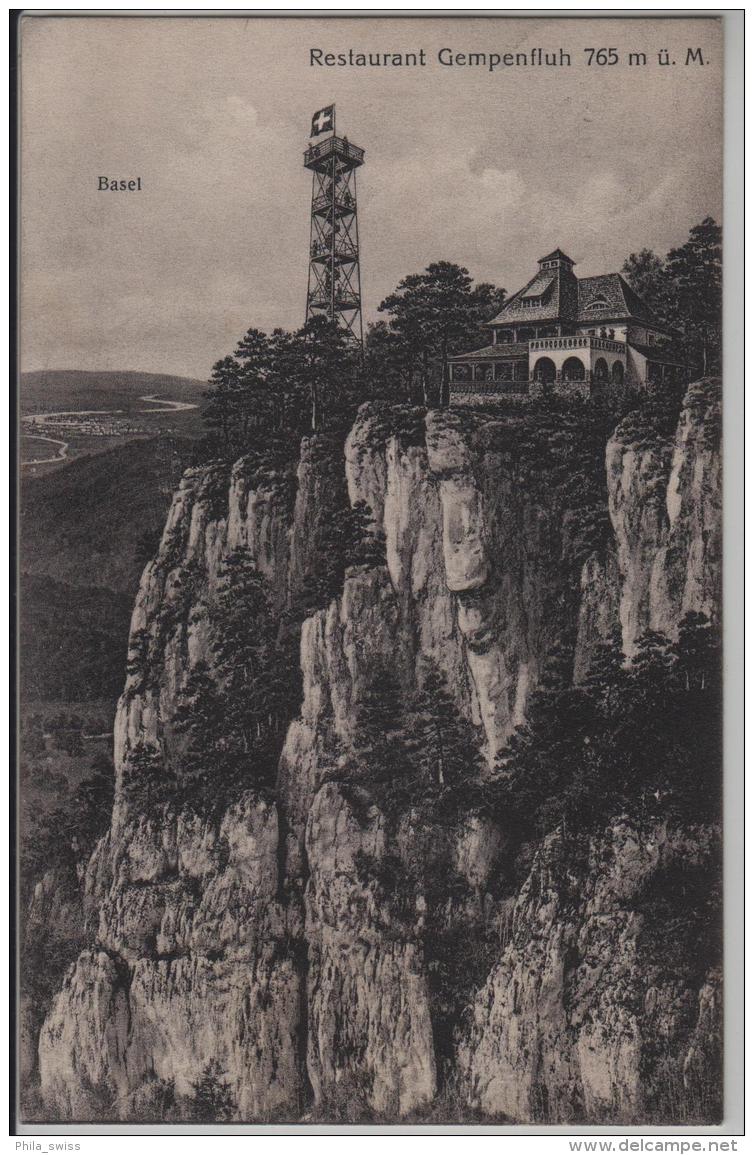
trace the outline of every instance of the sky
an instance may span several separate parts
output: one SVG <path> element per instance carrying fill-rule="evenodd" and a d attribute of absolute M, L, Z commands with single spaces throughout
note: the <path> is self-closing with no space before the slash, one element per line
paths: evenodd
<path fill-rule="evenodd" d="M 230 352 L 247 328 L 299 327 L 305 316 L 311 181 L 302 163 L 312 113 L 335 101 L 338 131 L 367 151 L 357 179 L 364 320 L 378 319 L 377 306 L 402 277 L 440 259 L 459 262 L 478 280 L 491 281 L 513 293 L 534 273 L 536 259 L 559 246 L 575 260 L 581 277 L 618 270 L 629 253 L 646 246 L 664 254 L 707 214 L 722 219 L 722 31 L 715 19 L 347 19 L 95 17 L 23 17 L 21 25 L 21 369 L 127 369 L 207 377 L 215 361 Z M 570 52 L 571 68 L 440 66 L 436 53 L 527 52 L 536 47 Z M 426 52 L 427 67 L 324 68 L 310 65 L 310 48 L 331 52 Z M 141 192 L 104 192 L 97 188 L 100 176 L 141 179 Z M 615 46 L 619 64 L 587 66 L 584 47 Z M 687 49 L 701 47 L 706 64 L 685 64 Z M 647 66 L 628 66 L 628 52 L 646 51 Z M 676 65 L 657 64 L 663 47 Z"/>

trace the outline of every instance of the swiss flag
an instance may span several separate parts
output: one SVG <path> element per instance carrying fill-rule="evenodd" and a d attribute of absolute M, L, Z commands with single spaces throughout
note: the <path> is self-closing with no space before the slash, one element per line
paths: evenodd
<path fill-rule="evenodd" d="M 311 131 L 310 136 L 314 137 L 328 131 L 334 131 L 334 105 L 330 105 L 316 112 L 312 119 Z"/>

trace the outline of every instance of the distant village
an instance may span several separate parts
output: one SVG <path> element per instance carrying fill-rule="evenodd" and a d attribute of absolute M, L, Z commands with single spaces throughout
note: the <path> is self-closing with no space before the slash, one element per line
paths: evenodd
<path fill-rule="evenodd" d="M 146 434 L 150 432 L 148 428 L 127 418 L 116 418 L 105 415 L 98 417 L 91 415 L 39 415 L 26 419 L 26 432 L 31 435 L 36 431 L 43 432 L 73 432 L 92 437 L 124 436 L 138 434 Z"/>
<path fill-rule="evenodd" d="M 59 417 L 52 412 L 49 418 L 38 412 L 38 416 L 27 419 L 27 432 L 33 435 L 32 431 L 82 433 L 87 437 L 125 437 L 129 434 L 140 433 L 149 433 L 147 426 L 139 425 L 126 418 L 74 416 Z"/>

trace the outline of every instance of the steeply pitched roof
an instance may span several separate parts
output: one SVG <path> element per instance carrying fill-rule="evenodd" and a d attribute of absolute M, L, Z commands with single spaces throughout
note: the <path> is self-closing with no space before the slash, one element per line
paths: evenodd
<path fill-rule="evenodd" d="M 562 267 L 556 270 L 541 269 L 525 286 L 507 300 L 501 311 L 487 324 L 496 325 L 530 320 L 534 322 L 556 320 L 582 323 L 626 320 L 642 321 L 662 330 L 664 326 L 654 318 L 648 306 L 617 272 L 594 277 L 578 278 L 569 270 Z M 524 302 L 542 296 L 543 304 L 533 309 Z M 542 258 L 542 262 L 564 255 L 558 249 L 548 258 Z"/>
<path fill-rule="evenodd" d="M 649 309 L 623 278 L 620 274 L 614 273 L 578 279 L 578 314 L 576 320 L 580 322 L 603 319 L 633 319 L 654 323 Z"/>
<path fill-rule="evenodd" d="M 557 318 L 563 314 L 563 307 L 567 308 L 569 295 L 565 290 L 567 280 L 575 281 L 574 275 L 561 268 L 557 270 L 539 270 L 535 276 L 515 294 L 507 300 L 500 313 L 487 324 L 493 325 L 509 321 L 527 319 L 540 321 Z M 526 306 L 523 302 L 542 296 L 543 304 L 533 309 Z"/>
<path fill-rule="evenodd" d="M 537 297 L 544 296 L 553 283 L 555 279 L 554 275 L 549 275 L 543 279 L 542 276 L 538 276 L 530 286 L 520 294 L 521 299 L 533 298 Z"/>

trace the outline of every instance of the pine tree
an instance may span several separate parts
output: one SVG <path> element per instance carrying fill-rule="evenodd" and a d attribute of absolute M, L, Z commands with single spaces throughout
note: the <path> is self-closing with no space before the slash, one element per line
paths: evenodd
<path fill-rule="evenodd" d="M 225 1074 L 218 1060 L 213 1059 L 204 1068 L 198 1081 L 194 1086 L 194 1093 L 192 1103 L 192 1116 L 198 1122 L 225 1122 L 233 1119 L 234 1109 L 232 1096 L 225 1080 Z"/>
<path fill-rule="evenodd" d="M 607 637 L 596 645 L 584 683 L 585 687 L 596 700 L 604 703 L 605 708 L 609 711 L 619 695 L 625 691 L 627 679 L 626 661 L 623 648 L 621 627 L 616 626 Z"/>
<path fill-rule="evenodd" d="M 411 759 L 406 738 L 406 701 L 405 694 L 394 671 L 385 665 L 379 665 L 372 669 L 370 683 L 357 705 L 353 744 L 354 754 L 363 777 L 371 782 L 385 784 L 389 787 L 386 797 L 388 807 L 399 808 L 410 794 L 415 772 Z"/>
<path fill-rule="evenodd" d="M 412 761 L 418 771 L 421 781 L 434 787 L 453 787 L 482 778 L 481 741 L 473 726 L 462 716 L 449 690 L 447 680 L 436 661 L 426 657 L 419 672 L 420 688 L 411 705 L 410 721 L 407 730 L 407 738 Z"/>
<path fill-rule="evenodd" d="M 153 807 L 167 801 L 175 794 L 175 778 L 166 763 L 160 750 L 151 742 L 140 740 L 128 751 L 123 770 L 122 784 L 124 792 L 131 802 L 134 808 L 146 813 Z"/>
<path fill-rule="evenodd" d="M 678 671 L 683 687 L 687 690 L 697 689 L 702 690 L 715 688 L 719 683 L 720 657 L 720 647 L 719 634 L 712 626 L 709 619 L 705 614 L 697 612 L 688 612 L 680 623 L 677 641 L 673 649 Z"/>
<path fill-rule="evenodd" d="M 240 364 L 233 357 L 227 356 L 214 364 L 208 390 L 204 393 L 207 403 L 202 415 L 207 424 L 218 431 L 221 448 L 228 453 L 235 444 L 235 430 L 238 420 L 240 397 L 240 383 L 242 372 Z"/>
<path fill-rule="evenodd" d="M 273 428 L 278 431 L 285 429 L 303 433 L 309 428 L 306 419 L 307 404 L 306 385 L 301 379 L 300 367 L 301 355 L 299 336 L 276 327 L 269 338 L 269 346 L 271 365 L 267 383 L 273 418 Z"/>
<path fill-rule="evenodd" d="M 269 690 L 272 671 L 275 664 L 275 638 L 267 582 L 255 567 L 247 549 L 239 549 L 224 560 L 220 572 L 219 591 L 211 613 L 214 638 L 213 649 L 218 677 L 223 688 L 225 722 L 243 754 L 247 754 L 278 711 L 277 704 L 270 700 Z"/>
<path fill-rule="evenodd" d="M 421 274 L 411 274 L 402 280 L 395 291 L 382 301 L 378 310 L 390 314 L 390 331 L 396 334 L 405 351 L 404 360 L 408 370 L 408 388 L 411 393 L 414 374 L 419 371 L 423 403 L 428 404 L 431 399 L 431 375 L 436 375 L 439 386 L 439 405 L 447 405 L 449 397 L 448 359 L 453 353 L 477 344 L 482 333 L 480 325 L 501 308 L 505 298 L 505 291 L 483 283 L 472 289 L 472 280 L 466 269 L 447 261 L 431 263 Z"/>
<path fill-rule="evenodd" d="M 359 500 L 349 509 L 343 512 L 343 547 L 345 566 L 356 565 L 379 566 L 385 564 L 385 536 L 383 531 L 376 526 L 371 508 L 365 501 Z"/>
<path fill-rule="evenodd" d="M 399 334 L 388 326 L 384 320 L 369 325 L 365 340 L 365 376 L 369 390 L 373 395 L 392 400 L 409 402 L 413 400 L 410 387 L 411 367 L 408 351 Z"/>
<path fill-rule="evenodd" d="M 670 285 L 664 260 L 651 250 L 644 248 L 638 252 L 630 254 L 622 266 L 621 273 L 629 284 L 659 319 L 669 320 L 672 312 L 672 306 L 668 298 Z"/>
<path fill-rule="evenodd" d="M 273 349 L 267 335 L 259 329 L 249 328 L 235 350 L 235 357 L 241 368 L 238 381 L 237 420 L 238 424 L 237 433 L 240 447 L 248 446 L 250 429 L 262 429 L 274 426 L 273 395 L 270 384 L 273 361 Z"/>
<path fill-rule="evenodd" d="M 353 505 L 334 510 L 317 531 L 316 570 L 308 575 L 306 583 L 306 604 L 309 609 L 322 608 L 342 592 L 346 571 L 351 566 L 366 565 L 371 567 L 385 564 L 385 535 L 375 524 L 371 509 L 367 503 L 361 500 Z"/>
<path fill-rule="evenodd" d="M 349 383 L 356 369 L 357 362 L 356 351 L 349 343 L 343 330 L 337 323 L 323 316 L 314 316 L 295 335 L 293 369 L 294 380 L 307 397 L 310 417 L 310 427 L 313 432 L 321 432 L 329 421 L 336 419 L 348 396 Z"/>
<path fill-rule="evenodd" d="M 703 374 L 707 373 L 718 367 L 722 309 L 722 229 L 711 217 L 706 217 L 701 223 L 690 230 L 689 237 L 684 245 L 669 252 L 667 258 L 667 272 L 676 295 L 685 331 L 697 344 L 700 350 Z"/>
<path fill-rule="evenodd" d="M 659 688 L 664 686 L 673 660 L 673 654 L 670 640 L 663 633 L 648 628 L 637 640 L 635 651 L 631 664 L 631 671 L 635 681 L 646 687 L 654 686 Z"/>
<path fill-rule="evenodd" d="M 183 788 L 198 805 L 207 790 L 212 788 L 216 778 L 220 778 L 227 738 L 224 725 L 225 707 L 222 694 L 206 663 L 200 662 L 192 669 L 179 699 L 173 721 L 175 732 L 183 739 L 180 751 L 180 779 Z"/>

